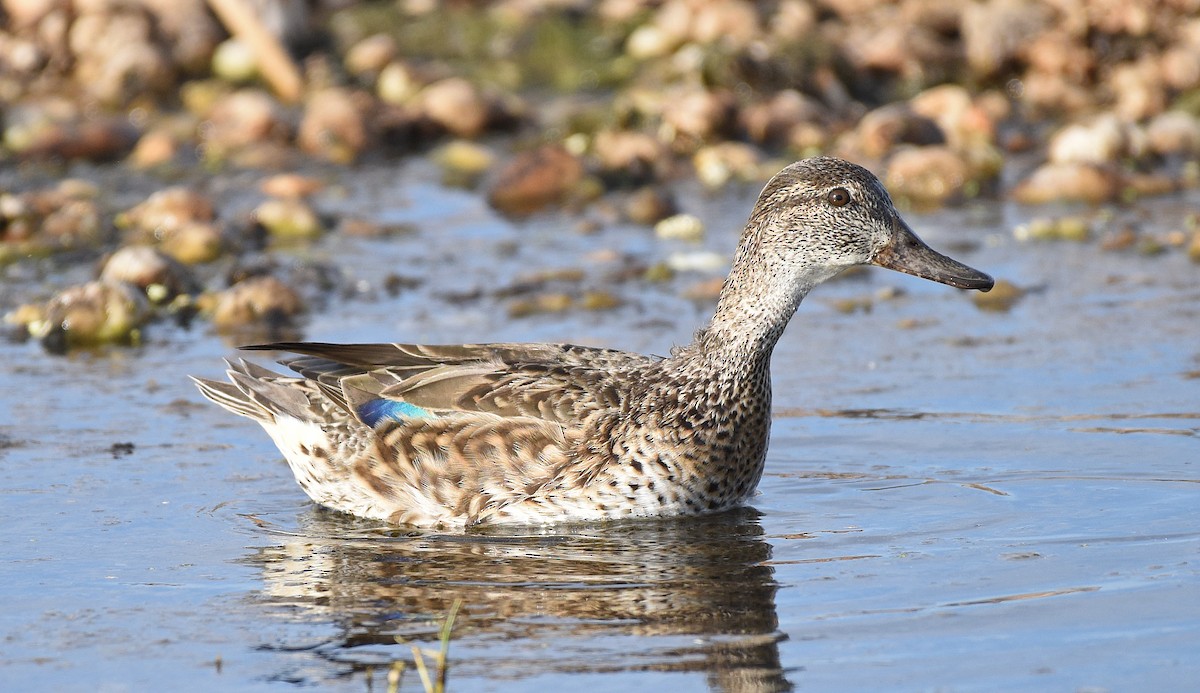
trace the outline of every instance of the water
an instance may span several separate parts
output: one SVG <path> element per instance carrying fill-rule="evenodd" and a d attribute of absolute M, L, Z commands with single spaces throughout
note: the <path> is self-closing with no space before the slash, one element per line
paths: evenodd
<path fill-rule="evenodd" d="M 319 510 L 306 501 L 270 442 L 255 425 L 202 402 L 184 374 L 216 376 L 230 346 L 206 331 L 153 326 L 143 347 L 51 358 L 33 344 L 1 344 L 0 521 L 5 528 L 0 583 L 0 686 L 6 690 L 384 690 L 391 662 L 412 659 L 411 643 L 434 649 L 440 617 L 463 600 L 450 651 L 450 690 L 629 690 L 1194 690 L 1200 680 L 1200 285 L 1197 268 L 1178 252 L 1158 257 L 1105 252 L 1095 244 L 1018 245 L 1008 231 L 1032 210 L 995 204 L 908 217 L 934 247 L 1033 290 L 1008 313 L 981 312 L 965 293 L 877 269 L 821 287 L 808 299 L 774 355 L 776 417 L 766 475 L 751 509 L 706 518 L 550 529 L 511 528 L 461 535 L 388 528 Z M 416 225 L 417 233 L 388 240 L 329 238 L 314 250 L 293 252 L 343 265 L 362 290 L 332 301 L 307 325 L 307 339 L 368 341 L 562 340 L 660 353 L 688 339 L 710 308 L 678 297 L 681 287 L 717 274 L 683 275 L 665 285 L 613 279 L 623 268 L 702 248 L 728 253 L 755 191 L 712 197 L 685 190 L 684 207 L 707 220 L 710 235 L 701 246 L 655 241 L 645 230 L 614 225 L 587 236 L 552 214 L 518 226 L 496 218 L 473 195 L 437 188 L 430 170 L 360 171 L 349 196 L 324 200 L 324 208 Z M 509 319 L 504 310 L 528 273 L 562 267 L 585 268 L 584 287 L 611 290 L 625 302 L 618 310 Z M 1170 228 L 1200 201 L 1195 194 L 1124 212 L 1150 231 Z M 394 298 L 375 288 L 392 271 L 419 284 Z M 840 313 L 838 299 L 869 300 L 870 312 Z M 401 688 L 421 689 L 411 665 Z"/>

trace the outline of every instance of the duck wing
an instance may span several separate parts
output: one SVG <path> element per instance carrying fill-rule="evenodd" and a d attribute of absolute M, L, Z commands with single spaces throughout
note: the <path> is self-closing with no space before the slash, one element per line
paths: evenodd
<path fill-rule="evenodd" d="M 386 418 L 394 420 L 459 413 L 480 413 L 505 418 L 528 417 L 562 425 L 574 424 L 596 410 L 621 406 L 633 378 L 624 377 L 658 361 L 659 357 L 567 344 L 520 344 L 510 343 L 449 345 L 379 344 L 340 344 L 293 342 L 245 347 L 257 350 L 276 350 L 297 354 L 281 362 L 315 384 L 326 397 L 371 427 Z"/>

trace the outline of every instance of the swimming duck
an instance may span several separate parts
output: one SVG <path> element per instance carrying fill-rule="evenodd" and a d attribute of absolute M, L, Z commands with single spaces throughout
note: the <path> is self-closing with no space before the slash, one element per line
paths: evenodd
<path fill-rule="evenodd" d="M 304 492 L 321 505 L 358 516 L 409 525 L 458 527 L 490 523 L 550 523 L 711 513 L 742 505 L 753 494 L 764 469 L 771 418 L 770 361 L 773 349 L 804 296 L 816 285 L 854 265 L 873 264 L 956 287 L 989 291 L 993 278 L 928 248 L 902 220 L 880 181 L 863 167 L 838 159 L 820 156 L 789 165 L 767 182 L 746 224 L 711 321 L 687 344 L 662 357 L 567 344 L 500 343 L 459 345 L 283 343 L 243 347 L 294 354 L 281 362 L 297 374 L 285 376 L 243 360 L 229 366 L 229 382 L 194 379 L 206 397 L 233 413 L 258 421 L 281 449 Z"/>

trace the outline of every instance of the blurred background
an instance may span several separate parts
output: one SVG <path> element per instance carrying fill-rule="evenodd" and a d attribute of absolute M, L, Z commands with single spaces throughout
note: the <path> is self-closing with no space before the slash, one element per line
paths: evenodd
<path fill-rule="evenodd" d="M 401 690 L 421 690 L 411 645 L 436 649 L 440 621 L 461 598 L 450 649 L 450 690 L 977 691 L 1191 690 L 1200 679 L 1200 529 L 1196 524 L 1200 376 L 1200 0 L 775 0 L 512 0 L 500 2 L 233 0 L 0 0 L 0 602 L 0 688 L 7 690 L 388 690 L 388 673 L 407 666 Z M 750 509 L 671 522 L 441 534 L 363 522 L 313 507 L 261 429 L 203 402 L 185 375 L 217 377 L 236 345 L 275 339 L 426 342 L 563 341 L 661 354 L 688 340 L 711 312 L 744 221 L 763 182 L 790 161 L 818 153 L 847 157 L 876 171 L 926 242 L 999 279 L 992 293 L 963 292 L 878 269 L 847 272 L 809 297 L 772 356 L 775 414 L 766 473 Z"/>

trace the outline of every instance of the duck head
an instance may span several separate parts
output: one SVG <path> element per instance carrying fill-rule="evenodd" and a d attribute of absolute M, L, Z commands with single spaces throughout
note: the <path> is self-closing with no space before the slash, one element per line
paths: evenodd
<path fill-rule="evenodd" d="M 802 284 L 816 284 L 853 265 L 872 264 L 960 288 L 989 291 L 995 283 L 990 276 L 933 250 L 920 239 L 899 215 L 881 182 L 865 168 L 833 157 L 817 157 L 797 162 L 785 168 L 769 181 L 761 194 L 748 226 L 741 248 L 759 256 L 773 256 L 776 266 L 789 266 L 803 272 Z"/>

